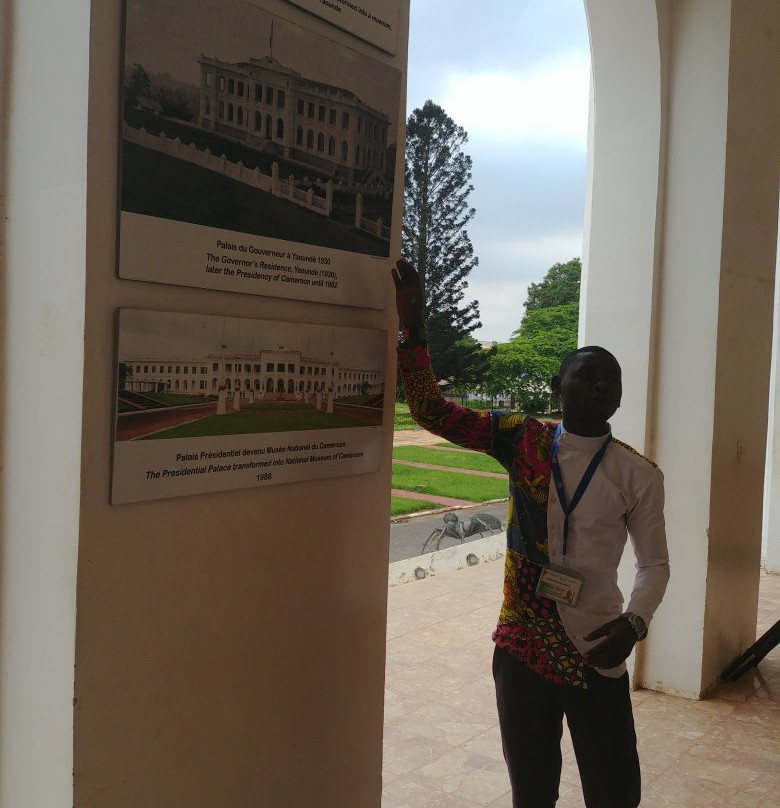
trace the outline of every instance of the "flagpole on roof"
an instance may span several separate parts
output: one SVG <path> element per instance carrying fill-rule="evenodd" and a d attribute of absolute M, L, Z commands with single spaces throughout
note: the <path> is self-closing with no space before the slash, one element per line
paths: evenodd
<path fill-rule="evenodd" d="M 273 59 L 273 42 L 274 22 L 272 18 L 271 23 L 271 27 L 269 40 L 270 58 Z"/>

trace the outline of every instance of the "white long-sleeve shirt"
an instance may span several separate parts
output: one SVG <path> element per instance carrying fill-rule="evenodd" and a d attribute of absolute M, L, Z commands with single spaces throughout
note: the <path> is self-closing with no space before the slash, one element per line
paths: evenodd
<path fill-rule="evenodd" d="M 636 560 L 636 577 L 626 610 L 641 616 L 648 625 L 664 594 L 669 577 L 669 564 L 663 512 L 664 499 L 663 474 L 652 463 L 620 442 L 613 439 L 580 501 L 569 517 L 567 556 L 563 558 L 563 532 L 564 514 L 554 486 L 550 485 L 547 518 L 550 563 L 575 569 L 585 580 L 576 608 L 559 604 L 558 610 L 567 635 L 582 654 L 603 640 L 587 642 L 582 637 L 623 613 L 624 598 L 617 584 L 617 568 L 629 537 Z M 609 436 L 583 437 L 563 430 L 559 438 L 558 459 L 567 497 L 570 502 L 591 459 Z M 626 671 L 625 663 L 615 668 L 598 670 L 605 675 L 616 678 Z"/>

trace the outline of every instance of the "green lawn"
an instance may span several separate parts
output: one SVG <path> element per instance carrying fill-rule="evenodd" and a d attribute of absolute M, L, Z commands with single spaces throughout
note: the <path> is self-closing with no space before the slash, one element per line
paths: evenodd
<path fill-rule="evenodd" d="M 143 440 L 198 437 L 216 435 L 243 434 L 328 429 L 363 426 L 362 422 L 335 414 L 324 413 L 319 411 L 289 413 L 279 412 L 266 412 L 262 414 L 245 409 L 228 415 L 211 416 L 144 437 Z"/>
<path fill-rule="evenodd" d="M 273 411 L 308 410 L 312 412 L 316 411 L 316 407 L 313 404 L 295 401 L 256 401 L 250 404 L 242 404 L 242 409 L 246 410 L 263 411 L 261 412 Z"/>
<path fill-rule="evenodd" d="M 461 451 L 457 452 L 414 446 L 403 446 L 394 448 L 392 456 L 396 459 L 478 471 L 484 471 L 501 473 L 506 471 L 495 459 L 478 452 L 469 453 Z"/>
<path fill-rule="evenodd" d="M 415 468 L 394 463 L 392 467 L 392 488 L 477 502 L 505 498 L 507 494 L 508 484 L 505 480 L 481 477 L 453 472 Z"/>
<path fill-rule="evenodd" d="M 417 427 L 409 412 L 409 408 L 407 404 L 399 402 L 395 402 L 395 411 L 394 430 L 409 430 L 417 428 Z"/>
<path fill-rule="evenodd" d="M 420 511 L 435 510 L 443 507 L 435 503 L 426 500 L 408 499 L 391 495 L 391 515 L 392 517 L 415 513 Z"/>

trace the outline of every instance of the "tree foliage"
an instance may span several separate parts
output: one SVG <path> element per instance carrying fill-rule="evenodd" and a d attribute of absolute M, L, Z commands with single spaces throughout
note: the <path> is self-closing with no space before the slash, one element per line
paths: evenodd
<path fill-rule="evenodd" d="M 136 63 L 134 64 L 125 78 L 124 89 L 124 102 L 127 107 L 130 108 L 136 105 L 140 97 L 151 96 L 151 80 L 147 72 L 141 65 Z"/>
<path fill-rule="evenodd" d="M 411 113 L 408 120 L 405 154 L 404 216 L 402 236 L 402 253 L 418 270 L 423 288 L 429 341 L 439 377 L 455 379 L 473 358 L 474 346 L 463 338 L 480 326 L 478 301 L 464 302 L 468 274 L 479 264 L 466 229 L 475 213 L 468 200 L 473 188 L 471 181 L 472 160 L 462 149 L 468 139 L 466 131 L 452 120 L 441 107 L 429 100 Z"/>
<path fill-rule="evenodd" d="M 136 63 L 126 72 L 124 84 L 124 104 L 126 110 L 136 107 L 141 99 L 148 98 L 158 102 L 163 115 L 189 121 L 193 120 L 198 104 L 198 93 L 196 89 L 184 83 L 175 81 L 167 74 L 149 74 L 141 65 Z"/>
<path fill-rule="evenodd" d="M 436 314 L 432 314 L 428 321 L 428 343 L 431 354 L 435 359 L 435 366 L 439 379 L 447 381 L 452 389 L 459 391 L 478 387 L 487 372 L 489 351 L 484 350 L 479 342 L 471 336 L 461 334 L 456 327 Z M 446 369 L 446 375 L 440 369 Z"/>
<path fill-rule="evenodd" d="M 570 303 L 579 303 L 580 292 L 581 262 L 579 258 L 573 258 L 565 264 L 557 263 L 550 268 L 541 282 L 529 284 L 526 300 L 524 305 L 526 314 L 535 310 Z"/>
<path fill-rule="evenodd" d="M 125 390 L 128 381 L 132 379 L 134 370 L 131 364 L 120 362 L 118 366 L 118 384 L 119 390 Z"/>
<path fill-rule="evenodd" d="M 509 342 L 499 346 L 495 355 L 490 361 L 487 384 L 488 392 L 493 395 L 509 394 L 512 399 L 512 405 L 529 412 L 542 412 L 554 407 L 549 382 L 558 371 L 562 357 L 576 348 L 579 310 L 580 259 L 575 258 L 565 264 L 556 264 L 550 268 L 542 281 L 529 287 L 529 297 L 525 305 L 526 312 L 519 327 L 513 334 Z"/>

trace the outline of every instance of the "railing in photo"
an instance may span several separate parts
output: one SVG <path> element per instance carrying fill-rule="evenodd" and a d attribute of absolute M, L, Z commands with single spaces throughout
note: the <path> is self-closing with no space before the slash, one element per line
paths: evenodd
<path fill-rule="evenodd" d="M 194 143 L 184 144 L 179 137 L 171 138 L 161 131 L 158 136 L 148 132 L 143 128 L 136 128 L 123 123 L 123 138 L 129 142 L 198 166 L 287 200 L 322 216 L 330 218 L 333 208 L 334 182 L 310 181 L 308 177 L 296 178 L 292 173 L 285 178 L 279 177 L 279 164 L 274 161 L 271 166 L 271 174 L 265 174 L 259 167 L 249 168 L 242 161 L 232 162 L 224 154 L 216 155 L 209 149 L 199 149 Z M 381 216 L 374 220 L 363 216 L 363 196 L 387 195 L 387 189 L 374 190 L 369 186 L 339 183 L 338 191 L 355 193 L 355 228 L 389 242 L 391 229 L 385 225 Z M 315 193 L 314 186 L 320 190 L 322 194 Z"/>
<path fill-rule="evenodd" d="M 271 167 L 271 175 L 265 174 L 259 167 L 247 168 L 242 161 L 231 162 L 224 154 L 217 156 L 208 148 L 201 150 L 193 143 L 185 144 L 177 137 L 169 139 L 163 131 L 158 135 L 150 134 L 143 128 L 130 127 L 125 123 L 123 127 L 123 136 L 127 141 L 199 166 L 234 180 L 283 198 L 320 215 L 329 217 L 332 209 L 333 183 L 329 181 L 320 185 L 326 196 L 315 195 L 313 188 L 306 190 L 297 187 L 295 175 L 290 174 L 286 180 L 279 177 L 279 165 L 275 161 Z"/>

